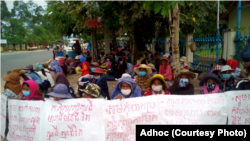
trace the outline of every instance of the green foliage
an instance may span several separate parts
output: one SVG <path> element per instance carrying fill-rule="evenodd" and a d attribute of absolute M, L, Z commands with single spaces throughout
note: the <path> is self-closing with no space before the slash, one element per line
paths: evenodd
<path fill-rule="evenodd" d="M 43 8 L 32 1 L 30 1 L 26 3 L 22 1 L 14 1 L 13 4 L 13 10 L 12 8 L 10 13 L 8 10 L 5 1 L 1 1 L 1 14 L 3 14 L 1 20 L 2 25 L 1 28 L 1 37 L 7 39 L 9 44 L 15 45 L 18 44 L 27 44 L 30 42 L 36 42 L 41 45 L 45 42 L 49 42 L 51 45 L 53 41 L 61 38 L 57 33 L 55 29 L 55 26 L 52 26 L 50 22 L 45 18 L 44 13 L 45 10 Z"/>

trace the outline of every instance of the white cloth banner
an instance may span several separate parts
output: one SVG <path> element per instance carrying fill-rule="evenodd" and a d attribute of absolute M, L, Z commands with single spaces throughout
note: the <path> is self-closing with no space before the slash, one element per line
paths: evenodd
<path fill-rule="evenodd" d="M 226 92 L 227 97 L 228 109 L 228 124 L 233 125 L 231 124 L 236 125 L 246 124 L 250 125 L 250 91 L 230 91 L 232 92 L 228 91 L 230 92 Z"/>
<path fill-rule="evenodd" d="M 161 123 L 164 124 L 226 124 L 227 114 L 227 110 L 226 99 L 225 94 L 208 94 L 204 95 L 183 96 L 173 95 L 163 95 L 159 96 L 160 111 L 161 119 Z"/>
<path fill-rule="evenodd" d="M 47 98 L 44 106 L 45 110 L 45 117 L 43 121 L 44 129 L 42 133 L 44 138 L 43 141 L 100 141 L 105 141 L 105 135 L 103 121 L 103 111 L 104 99 L 87 99 L 82 98 L 78 99 L 66 100 L 55 101 Z"/>
<path fill-rule="evenodd" d="M 105 108 L 104 112 L 105 118 L 104 118 L 106 137 L 105 137 L 107 141 L 112 140 L 120 141 L 127 140 L 135 140 L 135 125 L 138 124 L 158 124 L 160 123 L 159 116 L 159 106 L 157 96 L 147 96 L 149 97 L 132 98 L 128 99 L 118 100 L 106 101 L 105 104 Z"/>
<path fill-rule="evenodd" d="M 7 112 L 6 114 L 7 110 L 6 112 L 7 104 L 7 97 L 5 95 L 1 94 L 1 112 L 0 110 L 1 114 L 1 137 L 2 135 L 4 139 L 5 137 L 6 123 L 6 116 Z"/>
<path fill-rule="evenodd" d="M 9 130 L 7 138 L 10 141 L 18 141 L 22 140 L 29 141 L 44 141 L 41 135 L 44 130 L 42 127 L 41 121 L 45 118 L 43 116 L 45 112 L 43 110 L 44 105 L 44 101 L 35 101 L 15 100 L 8 100 L 9 121 Z"/>

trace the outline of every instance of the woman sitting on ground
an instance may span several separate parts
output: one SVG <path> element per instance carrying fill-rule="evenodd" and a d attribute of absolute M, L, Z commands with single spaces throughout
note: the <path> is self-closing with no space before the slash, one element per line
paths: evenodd
<path fill-rule="evenodd" d="M 216 75 L 212 73 L 209 73 L 205 75 L 202 79 L 199 84 L 199 86 L 203 86 L 203 90 L 200 91 L 200 94 L 209 94 L 218 93 L 222 93 L 224 92 L 220 89 L 219 85 L 221 85 L 221 81 L 220 80 Z"/>
<path fill-rule="evenodd" d="M 60 58 L 59 60 L 59 64 L 62 69 L 64 74 L 67 75 L 67 65 L 65 63 L 65 58 Z"/>
<path fill-rule="evenodd" d="M 43 97 L 42 98 L 42 93 L 37 91 L 38 90 L 38 86 L 35 81 L 31 80 L 27 80 L 29 81 L 25 81 L 23 84 L 22 91 L 23 92 L 19 94 L 19 100 L 41 100 L 45 101 Z"/>
<path fill-rule="evenodd" d="M 182 71 L 181 69 L 179 76 L 177 76 L 176 80 L 175 78 L 175 83 L 169 88 L 169 92 L 172 94 L 183 95 L 193 95 L 194 93 L 194 86 L 191 82 L 192 77 L 193 78 L 195 78 L 196 75 L 188 70 L 187 69 L 183 69 Z"/>
<path fill-rule="evenodd" d="M 77 95 L 77 97 L 90 98 L 104 98 L 101 94 L 101 88 L 97 85 L 92 83 L 88 83 L 86 87 L 87 88 L 82 89 L 78 89 L 81 91 L 81 95 Z"/>
<path fill-rule="evenodd" d="M 51 92 L 47 94 L 49 97 L 53 97 L 54 100 L 57 101 L 64 99 L 72 99 L 75 97 L 71 96 L 73 95 L 69 93 L 69 89 L 68 89 L 67 85 L 63 84 L 64 83 L 60 83 L 58 84 L 53 88 L 52 92 Z"/>
<path fill-rule="evenodd" d="M 35 63 L 35 68 L 37 72 L 38 76 L 39 75 L 43 82 L 46 81 L 48 81 L 50 83 L 51 87 L 54 87 L 55 85 L 55 83 L 53 79 L 51 74 L 49 73 L 51 72 L 45 71 L 45 70 L 42 65 L 41 63 L 37 63 L 36 65 Z"/>
<path fill-rule="evenodd" d="M 166 82 L 161 74 L 155 74 L 154 76 L 150 78 L 147 82 L 147 85 L 149 88 L 144 94 L 143 96 L 154 95 L 163 94 L 170 95 L 170 92 L 166 89 L 168 89 L 168 86 Z"/>
<path fill-rule="evenodd" d="M 129 98 L 140 97 L 142 96 L 140 88 L 136 82 L 131 77 L 127 76 L 123 77 L 122 77 L 117 84 L 112 93 L 111 98 L 114 99 L 120 99 Z"/>
<path fill-rule="evenodd" d="M 40 84 L 41 86 L 43 82 L 38 74 L 34 72 L 33 65 L 28 65 L 22 70 L 27 70 L 29 75 L 29 77 L 31 77 L 33 81 L 35 81 L 37 84 L 39 88 Z"/>
<path fill-rule="evenodd" d="M 141 90 L 141 93 L 144 93 L 148 88 L 146 84 L 147 80 L 151 77 L 149 76 L 152 72 L 152 69 L 146 65 L 145 64 L 141 64 L 138 68 L 137 66 L 134 71 L 138 74 L 139 74 L 135 79 L 135 81 L 139 86 Z"/>
<path fill-rule="evenodd" d="M 98 67 L 92 72 L 90 72 L 90 75 L 93 75 L 93 79 L 90 80 L 90 83 L 92 83 L 96 84 L 100 87 L 102 91 L 101 95 L 105 98 L 108 98 L 106 99 L 110 100 L 110 97 L 108 88 L 108 84 L 105 78 L 103 77 L 101 76 L 103 76 L 103 72 L 101 68 L 99 67 Z"/>
<path fill-rule="evenodd" d="M 56 72 L 54 73 L 59 73 L 59 72 L 63 73 L 63 72 L 62 68 L 61 68 L 56 60 L 52 60 L 50 63 L 51 68 L 48 68 L 51 70 Z"/>

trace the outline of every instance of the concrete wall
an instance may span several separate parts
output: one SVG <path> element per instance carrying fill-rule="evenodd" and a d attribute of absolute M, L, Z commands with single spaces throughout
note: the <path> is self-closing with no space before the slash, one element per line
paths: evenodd
<path fill-rule="evenodd" d="M 241 11 L 241 26 L 246 27 L 246 28 L 242 33 L 241 31 L 241 35 L 245 35 L 244 34 L 245 31 L 248 35 L 249 31 L 250 23 L 250 7 L 245 7 L 247 8 L 242 8 Z M 237 7 L 235 7 L 231 13 L 229 15 L 229 25 L 228 23 L 229 28 L 234 29 L 237 25 Z"/>
<path fill-rule="evenodd" d="M 234 39 L 236 35 L 236 32 L 234 31 L 228 31 L 224 33 L 224 39 L 223 54 L 223 58 L 227 60 L 227 59 L 231 59 L 232 57 L 230 56 L 235 54 L 235 50 L 236 46 L 234 42 Z"/>

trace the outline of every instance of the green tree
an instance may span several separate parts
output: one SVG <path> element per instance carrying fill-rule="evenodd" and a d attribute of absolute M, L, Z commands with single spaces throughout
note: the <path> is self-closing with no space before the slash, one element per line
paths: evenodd
<path fill-rule="evenodd" d="M 9 12 L 5 1 L 1 1 L 1 38 L 5 38 L 5 34 L 6 24 L 7 24 L 6 21 L 11 17 L 11 13 Z"/>

